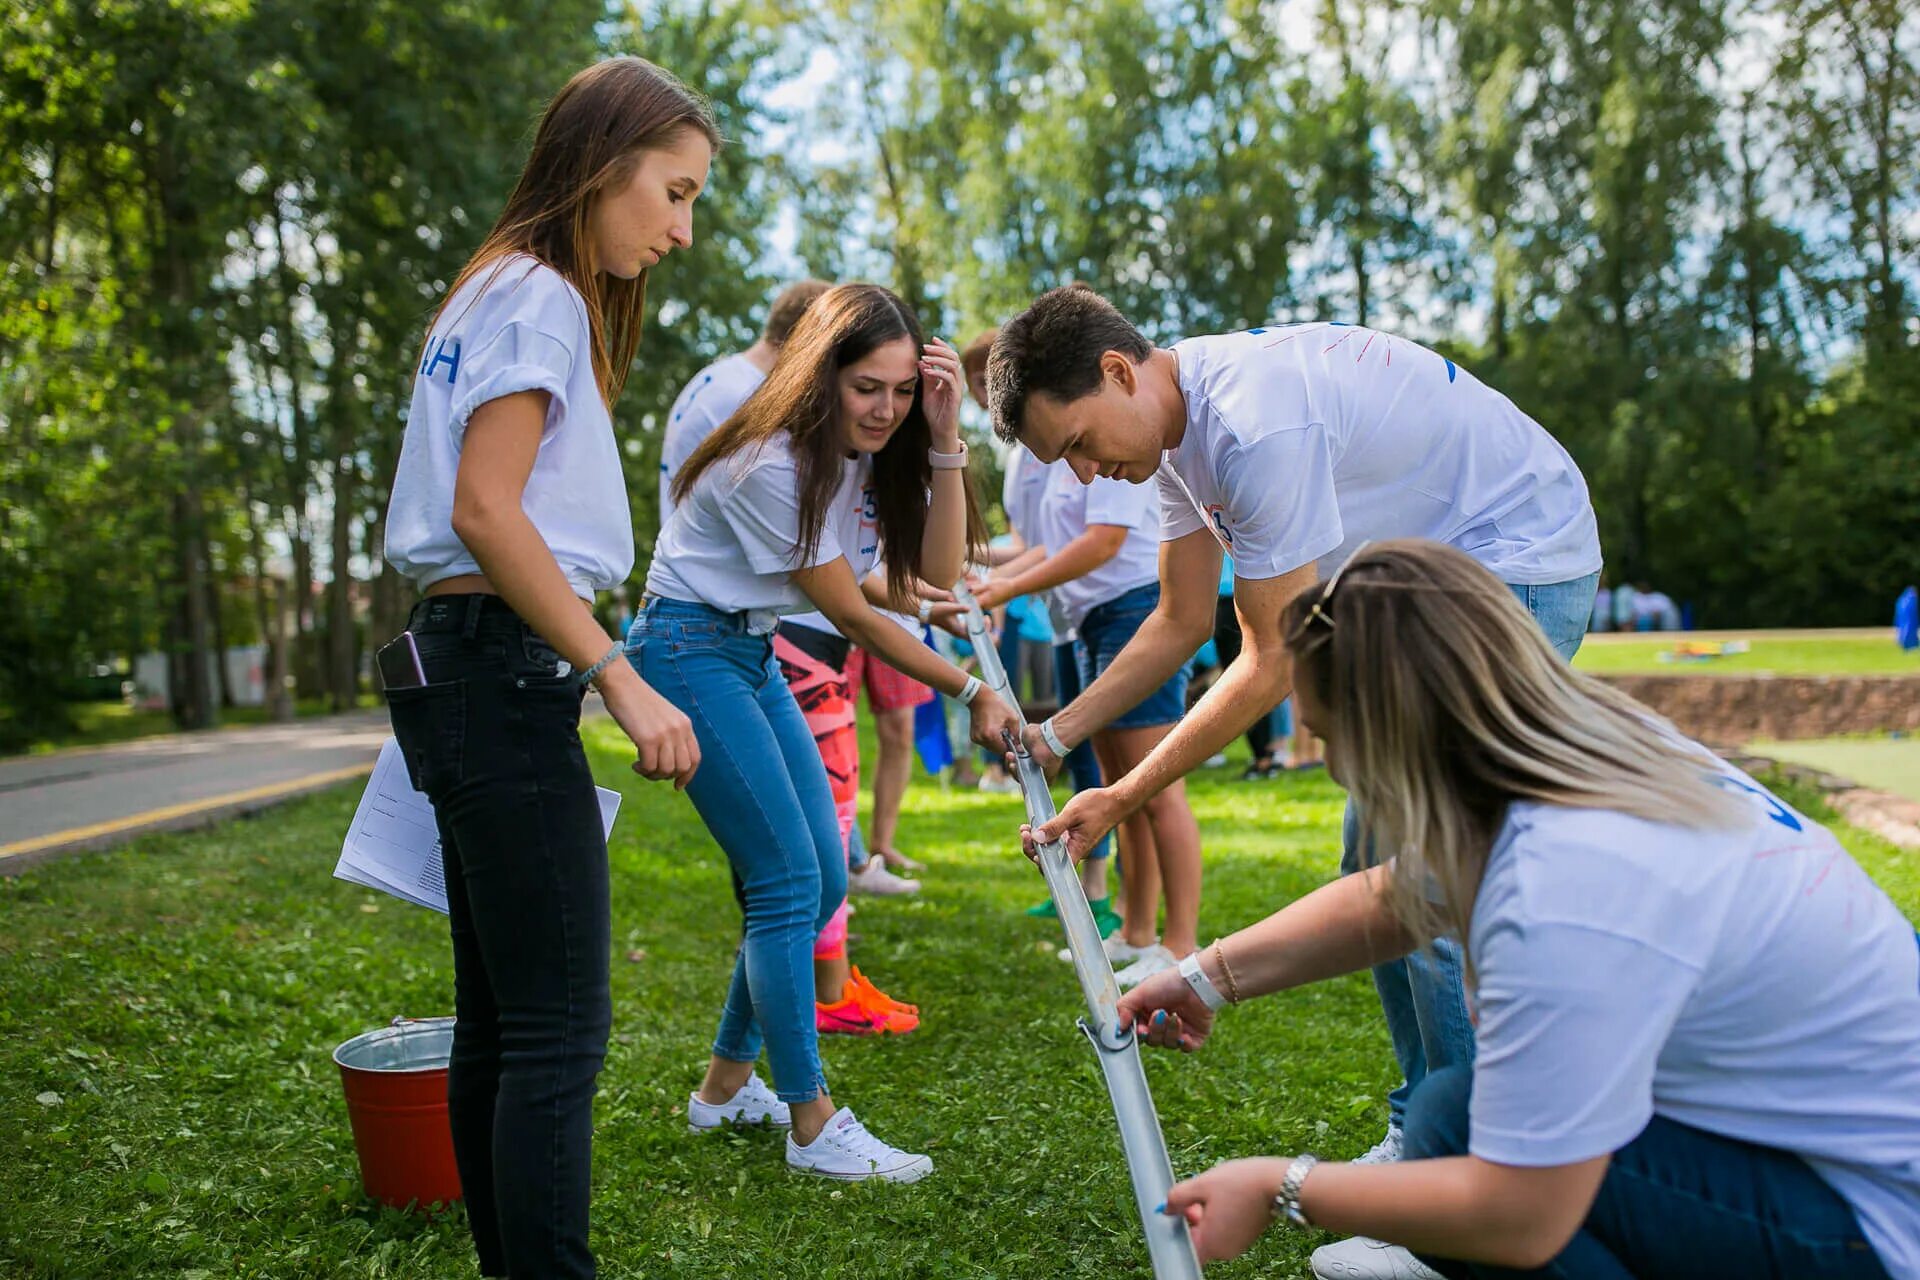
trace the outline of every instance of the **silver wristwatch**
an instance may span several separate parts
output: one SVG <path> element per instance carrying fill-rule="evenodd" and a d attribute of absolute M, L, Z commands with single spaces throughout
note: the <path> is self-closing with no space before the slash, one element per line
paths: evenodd
<path fill-rule="evenodd" d="M 1302 1154 L 1293 1158 L 1273 1202 L 1276 1217 L 1282 1218 L 1296 1227 L 1309 1228 L 1313 1225 L 1306 1216 L 1300 1204 L 1300 1193 L 1307 1176 L 1318 1163 L 1317 1158 L 1310 1154 Z"/>

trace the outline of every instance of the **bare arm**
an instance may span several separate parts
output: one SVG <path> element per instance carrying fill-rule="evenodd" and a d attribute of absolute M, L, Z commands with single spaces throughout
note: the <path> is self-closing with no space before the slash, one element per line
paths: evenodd
<path fill-rule="evenodd" d="M 1589 1213 L 1611 1159 L 1605 1155 L 1571 1165 L 1532 1168 L 1498 1165 L 1469 1155 L 1365 1166 L 1327 1162 L 1313 1169 L 1301 1187 L 1300 1207 L 1316 1228 L 1390 1241 L 1428 1255 L 1531 1271 L 1542 1268 L 1564 1249 Z M 1186 1216 L 1203 1262 L 1238 1256 L 1272 1223 L 1272 1201 L 1291 1162 L 1287 1159 L 1264 1158 L 1229 1161 L 1170 1189 L 1166 1211 Z"/>
<path fill-rule="evenodd" d="M 918 567 L 919 576 L 933 583 L 955 583 L 963 569 L 966 551 L 967 517 L 965 470 L 935 469 L 932 474 L 931 497 Z M 958 406 L 964 385 L 957 353 L 938 338 L 927 341 L 921 361 L 923 406 L 931 432 L 932 449 L 945 453 L 958 453 L 963 446 L 959 431 Z"/>
<path fill-rule="evenodd" d="M 892 620 L 875 611 L 867 601 L 843 555 L 809 569 L 794 571 L 793 582 L 848 640 L 875 655 L 903 673 L 951 696 L 959 695 L 971 678 L 913 637 Z M 1018 713 L 1001 702 L 991 689 L 980 688 L 969 708 L 976 740 L 999 747 L 1000 732 L 1018 732 Z"/>
<path fill-rule="evenodd" d="M 1281 631 L 1281 617 L 1293 599 L 1317 580 L 1317 570 L 1312 563 L 1273 579 L 1235 581 L 1235 606 L 1243 636 L 1242 650 L 1196 705 L 1132 772 L 1110 785 L 1125 813 L 1133 812 L 1171 783 L 1189 773 L 1277 706 L 1292 691 L 1291 663 Z"/>
<path fill-rule="evenodd" d="M 1563 1250 L 1589 1211 L 1608 1163 L 1607 1157 L 1552 1168 L 1518 1168 L 1464 1156 L 1369 1166 L 1329 1163 L 1317 1167 L 1306 1181 L 1300 1203 L 1310 1220 L 1320 1229 L 1384 1239 L 1432 1255 L 1534 1270 Z M 1200 966 L 1217 988 L 1246 999 L 1335 977 L 1407 954 L 1415 943 L 1386 906 L 1384 890 L 1394 870 L 1390 863 L 1342 878 L 1200 952 Z M 1175 1187 L 1168 1199 L 1169 1211 L 1186 1212 L 1205 1260 L 1236 1256 L 1269 1225 L 1271 1202 L 1289 1163 L 1285 1158 L 1230 1161 Z M 1214 1018 L 1177 973 L 1158 974 L 1122 998 L 1118 1014 L 1154 1044 L 1191 1050 L 1208 1038 Z"/>
<path fill-rule="evenodd" d="M 586 671 L 601 660 L 613 644 L 593 616 L 587 602 L 575 594 L 543 538 L 523 511 L 522 496 L 537 453 L 550 395 L 543 391 L 524 391 L 490 401 L 475 409 L 466 430 L 455 487 L 451 526 L 492 586 L 523 620 L 578 670 Z M 627 661 L 617 660 L 604 667 L 597 681 L 608 709 L 637 747 L 636 771 L 653 780 L 672 778 L 683 788 L 699 763 L 699 751 L 689 719 L 645 684 Z"/>
<path fill-rule="evenodd" d="M 1134 706 L 1177 671 L 1211 635 L 1221 553 L 1208 532 L 1198 531 L 1160 546 L 1160 603 L 1106 671 L 1054 718 L 1055 731 L 1068 749 L 1083 741 Z M 1034 727 L 1026 743 L 1054 768 L 1059 766 Z"/>
<path fill-rule="evenodd" d="M 1089 574 L 1115 557 L 1123 547 L 1129 531 L 1124 525 L 1090 525 L 1084 532 L 1050 556 L 1042 547 L 1040 557 L 1016 570 L 995 575 L 974 594 L 983 608 L 991 608 L 1019 596 L 1046 590 Z"/>
<path fill-rule="evenodd" d="M 1015 573 L 1045 557 L 1045 548 L 1037 545 L 1029 546 L 1019 539 L 1019 535 L 1014 533 L 1015 545 L 1003 547 L 989 547 L 984 554 L 986 563 L 1001 573 Z"/>

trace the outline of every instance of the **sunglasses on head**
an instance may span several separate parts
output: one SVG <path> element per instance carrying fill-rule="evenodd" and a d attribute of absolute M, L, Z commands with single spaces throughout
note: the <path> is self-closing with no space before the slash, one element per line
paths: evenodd
<path fill-rule="evenodd" d="M 1307 614 L 1290 639 L 1297 642 L 1316 621 L 1323 622 L 1330 632 L 1335 628 L 1335 620 L 1329 611 L 1334 592 L 1342 577 L 1371 544 L 1371 539 L 1358 545 L 1332 574 Z"/>

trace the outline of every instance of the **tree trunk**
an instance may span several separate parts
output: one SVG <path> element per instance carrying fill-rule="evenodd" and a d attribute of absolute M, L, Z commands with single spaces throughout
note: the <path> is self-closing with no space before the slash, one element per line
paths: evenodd
<path fill-rule="evenodd" d="M 207 609 L 210 622 L 213 664 L 215 675 L 214 687 L 217 691 L 219 708 L 226 710 L 236 706 L 227 662 L 228 644 L 218 576 L 210 575 L 207 582 Z"/>
<path fill-rule="evenodd" d="M 333 469 L 332 573 L 327 592 L 327 662 L 330 705 L 336 712 L 352 708 L 357 698 L 355 625 L 353 616 L 351 558 L 353 463 L 346 442 L 336 439 L 339 450 Z"/>
<path fill-rule="evenodd" d="M 176 642 L 173 649 L 177 661 L 170 664 L 178 674 L 178 683 L 170 690 L 176 721 L 185 729 L 211 728 L 218 724 L 218 713 L 208 665 L 211 638 L 206 599 L 206 577 L 200 526 L 202 515 L 199 493 L 191 484 L 177 492 L 172 502 L 178 597 Z"/>
<path fill-rule="evenodd" d="M 266 714 L 272 722 L 281 723 L 293 720 L 294 711 L 288 688 L 288 663 L 284 592 L 271 576 L 264 537 L 250 493 L 243 498 L 252 560 L 256 622 L 267 651 L 265 701 Z"/>

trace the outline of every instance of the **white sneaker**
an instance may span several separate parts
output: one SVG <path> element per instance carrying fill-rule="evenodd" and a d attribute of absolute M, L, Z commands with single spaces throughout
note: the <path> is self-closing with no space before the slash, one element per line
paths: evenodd
<path fill-rule="evenodd" d="M 918 879 L 898 876 L 888 868 L 882 858 L 872 857 L 860 870 L 849 873 L 848 884 L 850 892 L 879 896 L 903 896 L 919 893 L 922 884 Z"/>
<path fill-rule="evenodd" d="M 933 1164 L 929 1156 L 901 1151 L 876 1138 L 857 1119 L 850 1109 L 843 1107 L 836 1111 L 813 1142 L 802 1147 L 789 1132 L 786 1143 L 786 1162 L 790 1169 L 844 1181 L 881 1180 L 898 1183 L 912 1183 L 932 1172 Z"/>
<path fill-rule="evenodd" d="M 726 1124 L 755 1125 L 768 1124 L 778 1128 L 791 1126 L 790 1109 L 756 1074 L 750 1074 L 747 1080 L 726 1103 L 710 1104 L 702 1100 L 696 1092 L 690 1096 L 687 1112 L 689 1130 L 697 1133 L 712 1132 Z"/>
<path fill-rule="evenodd" d="M 1110 965 L 1118 967 L 1130 964 L 1158 946 L 1158 938 L 1145 946 L 1136 946 L 1126 942 L 1120 931 L 1116 932 L 1103 940 L 1103 949 Z M 1070 948 L 1060 948 L 1057 954 L 1060 960 L 1070 963 L 1073 959 Z"/>
<path fill-rule="evenodd" d="M 1354 1237 L 1315 1250 L 1311 1258 L 1311 1272 L 1319 1280 L 1445 1280 L 1442 1276 L 1424 1264 L 1402 1247 L 1364 1237 Z"/>
<path fill-rule="evenodd" d="M 1210 768 L 1216 768 L 1224 766 L 1228 761 L 1228 757 L 1223 753 L 1215 753 L 1205 761 L 1203 767 Z"/>
<path fill-rule="evenodd" d="M 983 792 L 1003 794 L 1011 794 L 1020 793 L 1022 789 L 1020 783 L 1010 776 L 988 773 L 981 776 L 978 783 L 978 789 Z"/>
<path fill-rule="evenodd" d="M 1165 946 L 1156 945 L 1142 953 L 1137 959 L 1116 974 L 1116 982 L 1123 990 L 1131 988 L 1164 971 L 1177 968 L 1179 961 Z"/>
<path fill-rule="evenodd" d="M 1350 1162 L 1357 1165 L 1371 1165 L 1397 1162 L 1401 1160 L 1403 1155 L 1403 1131 L 1398 1125 L 1390 1125 L 1383 1139 L 1366 1153 Z"/>

